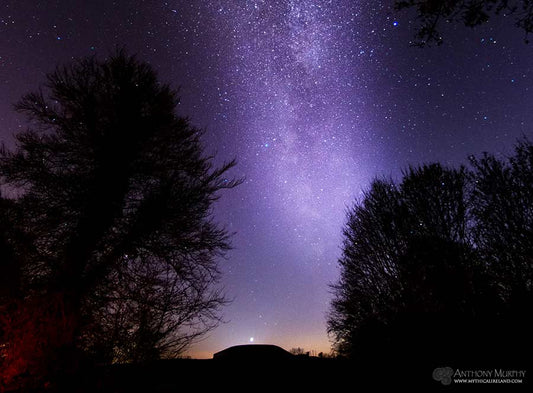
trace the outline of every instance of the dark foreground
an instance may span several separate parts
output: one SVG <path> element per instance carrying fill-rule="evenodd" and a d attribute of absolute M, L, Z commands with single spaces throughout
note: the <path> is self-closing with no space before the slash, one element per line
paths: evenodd
<path fill-rule="evenodd" d="M 67 389 L 72 392 L 152 392 L 156 393 L 190 391 L 307 391 L 349 391 L 370 391 L 385 387 L 394 392 L 399 388 L 422 388 L 426 391 L 454 391 L 458 388 L 467 391 L 477 388 L 490 386 L 510 391 L 526 390 L 531 388 L 532 370 L 522 366 L 482 364 L 474 365 L 455 365 L 454 369 L 488 371 L 501 368 L 526 370 L 522 383 L 509 383 L 501 384 L 487 383 L 487 379 L 465 383 L 461 386 L 455 382 L 444 384 L 434 378 L 435 368 L 447 365 L 407 359 L 391 361 L 384 359 L 374 362 L 358 362 L 336 359 L 296 357 L 292 359 L 276 361 L 265 361 L 253 360 L 241 361 L 208 359 L 204 360 L 185 359 L 167 360 L 141 365 L 118 365 L 96 369 L 77 382 L 79 389 Z"/>

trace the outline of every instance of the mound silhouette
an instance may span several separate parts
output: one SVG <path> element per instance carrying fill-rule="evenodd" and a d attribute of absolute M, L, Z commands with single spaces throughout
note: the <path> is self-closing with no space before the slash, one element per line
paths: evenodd
<path fill-rule="evenodd" d="M 292 358 L 296 357 L 280 347 L 275 345 L 259 344 L 251 344 L 245 345 L 232 346 L 214 354 L 212 359 L 217 360 L 248 361 L 252 360 L 259 361 L 277 361 L 294 359 Z"/>

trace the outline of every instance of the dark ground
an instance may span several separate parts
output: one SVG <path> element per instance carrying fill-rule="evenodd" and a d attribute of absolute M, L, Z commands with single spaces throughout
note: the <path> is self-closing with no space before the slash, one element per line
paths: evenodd
<path fill-rule="evenodd" d="M 401 362 L 388 362 L 384 360 L 374 363 L 359 363 L 345 360 L 297 357 L 293 359 L 280 361 L 236 361 L 181 359 L 160 361 L 143 365 L 120 365 L 99 369 L 85 379 L 83 392 L 89 391 L 117 393 L 126 392 L 152 392 L 156 393 L 190 391 L 206 392 L 211 391 L 277 391 L 322 391 L 326 392 L 343 391 L 349 392 L 362 391 L 374 391 L 378 388 L 387 388 L 380 391 L 396 391 L 400 388 L 406 388 L 410 391 L 415 388 L 421 388 L 425 391 L 453 391 L 457 388 L 471 392 L 477 386 L 445 386 L 433 379 L 432 375 L 435 365 L 409 361 Z M 506 390 L 514 391 L 528 386 L 506 386 Z"/>

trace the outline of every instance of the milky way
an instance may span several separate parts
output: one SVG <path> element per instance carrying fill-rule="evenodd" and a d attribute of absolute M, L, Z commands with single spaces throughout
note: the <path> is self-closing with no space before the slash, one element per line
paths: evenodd
<path fill-rule="evenodd" d="M 458 26 L 445 27 L 443 46 L 420 49 L 409 46 L 416 25 L 408 14 L 392 12 L 389 2 L 359 1 L 69 1 L 4 1 L 0 4 L 0 117 L 4 142 L 11 144 L 11 134 L 24 126 L 24 120 L 12 113 L 11 103 L 40 84 L 56 64 L 91 54 L 103 57 L 122 45 L 153 65 L 163 80 L 180 89 L 179 113 L 190 117 L 194 124 L 205 129 L 206 151 L 216 154 L 217 163 L 235 157 L 239 162 L 232 175 L 247 179 L 239 188 L 224 194 L 214 210 L 214 217 L 234 233 L 232 251 L 220 262 L 225 290 L 232 303 L 222 311 L 226 322 L 190 350 L 193 356 L 207 356 L 227 346 L 249 342 L 278 344 L 288 349 L 298 346 L 317 351 L 329 351 L 325 322 L 330 298 L 328 285 L 335 281 L 345 211 L 376 176 L 398 176 L 407 165 L 439 160 L 451 166 L 466 162 L 466 156 L 486 150 L 505 154 L 521 134 L 532 135 L 533 113 L 528 104 L 533 98 L 531 87 L 532 47 L 523 43 L 522 33 L 514 28 L 511 21 L 501 18 L 474 30 Z"/>

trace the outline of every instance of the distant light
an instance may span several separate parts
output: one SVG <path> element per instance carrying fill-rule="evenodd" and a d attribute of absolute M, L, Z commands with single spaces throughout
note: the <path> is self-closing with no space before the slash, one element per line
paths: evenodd
<path fill-rule="evenodd" d="M 399 22 L 398 21 L 394 21 L 393 23 L 393 27 L 394 25 L 395 27 L 399 25 Z"/>
<path fill-rule="evenodd" d="M 61 40 L 62 38 L 59 36 L 56 37 L 57 40 Z"/>
<path fill-rule="evenodd" d="M 254 341 L 254 337 L 250 337 L 249 340 L 250 343 L 253 343 Z"/>

